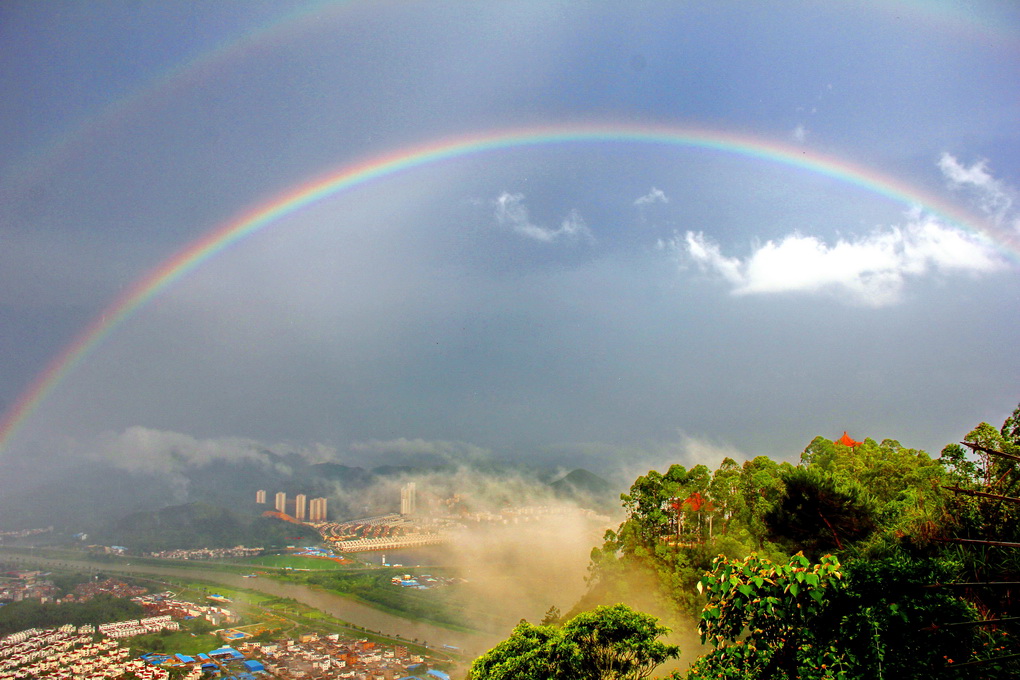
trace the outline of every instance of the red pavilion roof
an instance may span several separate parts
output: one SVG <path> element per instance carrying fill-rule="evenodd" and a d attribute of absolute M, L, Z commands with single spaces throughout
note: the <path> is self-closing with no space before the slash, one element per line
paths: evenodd
<path fill-rule="evenodd" d="M 861 445 L 863 443 L 852 439 L 845 430 L 843 434 L 836 442 L 849 447 L 853 447 Z"/>

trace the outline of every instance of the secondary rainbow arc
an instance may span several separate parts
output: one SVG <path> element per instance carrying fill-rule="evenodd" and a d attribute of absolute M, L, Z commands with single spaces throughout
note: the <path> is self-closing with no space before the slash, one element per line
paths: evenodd
<path fill-rule="evenodd" d="M 775 163 L 828 176 L 913 207 L 917 205 L 961 227 L 984 235 L 1015 260 L 1020 252 L 1020 243 L 981 220 L 938 196 L 927 194 L 890 176 L 803 148 L 736 133 L 705 128 L 610 124 L 570 125 L 491 131 L 445 139 L 397 151 L 352 164 L 283 193 L 194 240 L 126 290 L 76 336 L 31 383 L 0 422 L 0 452 L 8 445 L 10 439 L 59 383 L 119 325 L 167 287 L 236 242 L 264 228 L 282 217 L 334 194 L 379 178 L 450 159 L 519 147 L 578 143 L 653 144 L 707 149 Z"/>

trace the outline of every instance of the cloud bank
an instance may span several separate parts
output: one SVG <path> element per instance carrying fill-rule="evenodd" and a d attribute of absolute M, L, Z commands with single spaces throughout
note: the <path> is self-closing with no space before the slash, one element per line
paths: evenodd
<path fill-rule="evenodd" d="M 705 272 L 716 275 L 730 284 L 732 294 L 739 295 L 790 293 L 829 294 L 855 304 L 874 307 L 888 306 L 900 301 L 906 281 L 932 272 L 983 273 L 998 270 L 1004 265 L 987 242 L 978 237 L 944 225 L 931 218 L 924 218 L 904 226 L 880 229 L 859 237 L 838 240 L 830 245 L 817 237 L 794 233 L 775 241 L 770 240 L 759 246 L 745 258 L 725 256 L 719 247 L 702 233 L 689 231 L 663 244 L 683 262 L 692 262 Z"/>
<path fill-rule="evenodd" d="M 677 258 L 681 266 L 694 265 L 704 272 L 716 276 L 729 284 L 734 295 L 790 293 L 827 294 L 861 306 L 882 307 L 900 302 L 907 280 L 935 273 L 978 275 L 1002 269 L 1005 264 L 986 238 L 944 224 L 935 218 L 913 209 L 906 225 L 877 228 L 867 234 L 839 239 L 830 244 L 818 237 L 797 232 L 755 246 L 751 253 L 743 258 L 725 255 L 720 247 L 702 232 L 689 231 L 657 244 Z M 970 190 L 979 207 L 999 224 L 1012 220 L 1014 229 L 1020 228 L 1020 220 L 1014 216 L 1014 191 L 989 173 L 984 160 L 967 167 L 947 152 L 938 160 L 938 167 L 951 186 Z"/>
<path fill-rule="evenodd" d="M 133 473 L 175 475 L 187 469 L 199 468 L 216 462 L 254 463 L 265 469 L 273 469 L 282 475 L 291 471 L 272 457 L 298 456 L 311 464 L 338 460 L 337 450 L 333 447 L 317 443 L 306 446 L 296 446 L 289 444 L 268 444 L 240 437 L 229 437 L 200 439 L 187 434 L 138 426 L 132 426 L 120 432 L 108 432 L 101 435 L 97 444 L 90 448 L 89 455 L 92 459 L 101 460 Z"/>

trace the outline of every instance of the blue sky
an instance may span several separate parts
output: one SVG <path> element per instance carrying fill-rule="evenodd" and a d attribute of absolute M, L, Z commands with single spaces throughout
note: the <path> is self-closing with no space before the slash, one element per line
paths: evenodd
<path fill-rule="evenodd" d="M 606 142 L 504 149 L 431 164 L 339 193 L 280 220 L 208 261 L 134 313 L 61 380 L 0 450 L 0 465 L 44 469 L 77 460 L 159 461 L 172 450 L 236 456 L 238 447 L 281 447 L 354 464 L 388 456 L 491 456 L 630 474 L 656 466 L 762 455 L 793 459 L 815 435 L 893 438 L 934 453 L 984 419 L 999 424 L 1020 399 L 1017 357 L 1020 121 L 1020 11 L 1003 3 L 699 3 L 284 3 L 6 3 L 0 10 L 0 125 L 0 408 L 11 409 L 53 357 L 130 285 L 211 229 L 328 172 L 449 137 L 513 128 L 587 123 L 709 128 L 860 166 L 977 216 L 985 236 L 916 206 L 819 173 L 708 149 Z"/>

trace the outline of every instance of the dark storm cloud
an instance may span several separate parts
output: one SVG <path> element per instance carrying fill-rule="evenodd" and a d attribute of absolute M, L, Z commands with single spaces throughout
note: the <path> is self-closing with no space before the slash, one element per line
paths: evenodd
<path fill-rule="evenodd" d="M 719 151 L 595 144 L 494 151 L 383 177 L 281 219 L 197 268 L 133 314 L 63 379 L 3 455 L 59 458 L 125 451 L 102 448 L 101 433 L 165 432 L 192 442 L 296 442 L 295 448 L 477 454 L 563 462 L 588 460 L 602 469 L 763 453 L 793 457 L 815 434 L 894 437 L 909 445 L 937 448 L 981 420 L 999 421 L 1016 401 L 1015 304 L 1018 285 L 1014 260 L 980 276 L 955 276 L 947 262 L 971 262 L 970 273 L 990 267 L 968 235 L 944 225 L 910 232 L 902 205 L 839 181 Z M 779 141 L 801 128 L 800 144 L 961 201 L 975 198 L 1009 225 L 1016 156 L 1014 52 L 1000 43 L 965 43 L 906 24 L 874 26 L 875 15 L 861 7 L 841 10 L 797 3 L 768 11 L 736 5 L 664 5 L 637 12 L 598 4 L 537 3 L 418 6 L 357 3 L 257 41 L 138 100 L 23 184 L 4 183 L 0 212 L 0 321 L 5 329 L 0 400 L 10 405 L 64 343 L 131 283 L 201 234 L 330 170 L 448 135 L 560 121 L 621 120 L 709 126 Z M 200 53 L 271 20 L 271 14 L 172 3 L 125 13 L 115 5 L 76 7 L 74 23 L 25 6 L 1 31 L 19 32 L 0 87 L 7 159 L 25 159 L 64 129 Z M 895 255 L 868 280 L 860 267 L 829 283 L 830 297 L 770 294 L 755 256 L 803 247 L 781 273 L 826 272 L 840 247 Z M 678 246 L 700 246 L 706 271 L 677 268 L 663 242 L 690 233 Z M 118 445 L 158 452 L 165 449 L 120 436 Z M 18 160 L 3 160 L 0 177 L 21 176 Z M 885 305 L 844 305 L 849 291 Z M 148 55 L 140 74 L 125 55 Z M 945 189 L 938 159 L 958 189 Z M 716 275 L 748 294 L 732 296 Z M 187 43 L 196 23 L 206 32 Z"/>

